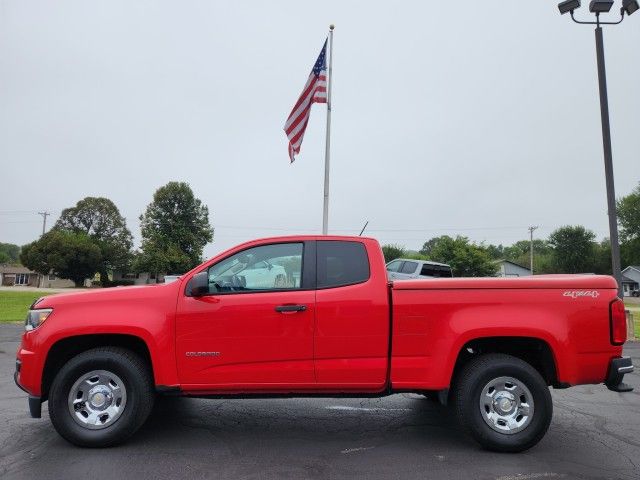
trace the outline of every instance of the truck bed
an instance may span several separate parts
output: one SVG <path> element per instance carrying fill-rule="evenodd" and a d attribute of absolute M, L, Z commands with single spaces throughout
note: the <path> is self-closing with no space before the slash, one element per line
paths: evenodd
<path fill-rule="evenodd" d="M 622 347 L 612 347 L 609 340 L 609 305 L 616 297 L 616 282 L 612 277 L 592 275 L 541 275 L 533 277 L 511 278 L 456 278 L 394 281 L 391 286 L 393 312 L 392 359 L 391 381 L 394 389 L 425 389 L 436 390 L 448 388 L 458 353 L 470 347 L 473 339 L 503 337 L 506 345 L 512 344 L 517 349 L 518 339 L 534 338 L 542 340 L 541 348 L 548 348 L 557 367 L 556 380 L 558 385 L 574 385 L 584 383 L 602 383 L 606 377 L 609 360 L 622 354 Z"/>

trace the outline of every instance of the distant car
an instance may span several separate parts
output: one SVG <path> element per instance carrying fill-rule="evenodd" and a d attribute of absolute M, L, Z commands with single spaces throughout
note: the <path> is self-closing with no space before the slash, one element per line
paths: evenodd
<path fill-rule="evenodd" d="M 631 296 L 636 297 L 640 297 L 640 290 L 635 290 L 631 292 Z"/>
<path fill-rule="evenodd" d="M 241 274 L 248 285 L 252 288 L 281 288 L 290 287 L 287 282 L 287 275 L 285 269 L 280 265 L 273 264 L 265 260 L 264 260 L 248 266 L 243 271 L 242 269 Z"/>
<path fill-rule="evenodd" d="M 404 259 L 400 258 L 392 261 L 386 264 L 387 274 L 389 280 L 413 279 L 426 278 L 433 278 L 452 277 L 452 270 L 450 266 L 446 264 L 436 262 L 410 259 Z"/>
<path fill-rule="evenodd" d="M 164 283 L 170 283 L 175 281 L 179 279 L 180 277 L 180 275 L 165 275 L 164 278 Z"/>

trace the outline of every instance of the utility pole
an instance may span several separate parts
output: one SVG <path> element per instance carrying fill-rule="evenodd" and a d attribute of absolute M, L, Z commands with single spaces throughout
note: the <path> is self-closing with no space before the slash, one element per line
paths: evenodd
<path fill-rule="evenodd" d="M 530 235 L 530 268 L 531 274 L 532 276 L 534 272 L 533 267 L 533 232 L 540 227 L 536 226 L 530 226 L 528 228 Z"/>
<path fill-rule="evenodd" d="M 46 226 L 46 221 L 48 216 L 52 214 L 51 213 L 46 211 L 42 212 L 39 212 L 37 213 L 43 217 L 43 221 L 42 234 L 43 236 L 45 234 Z"/>

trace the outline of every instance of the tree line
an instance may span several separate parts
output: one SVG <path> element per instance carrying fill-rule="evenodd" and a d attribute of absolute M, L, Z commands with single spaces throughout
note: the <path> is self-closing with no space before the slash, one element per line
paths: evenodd
<path fill-rule="evenodd" d="M 427 239 L 419 251 L 411 251 L 400 245 L 384 245 L 382 249 L 387 262 L 397 258 L 412 258 L 446 263 L 451 266 L 455 276 L 468 277 L 491 276 L 496 274 L 498 267 L 496 260 L 508 260 L 528 268 L 530 264 L 530 240 L 521 240 L 509 246 L 476 243 L 463 236 L 452 237 L 446 235 Z M 609 238 L 597 241 L 594 232 L 580 225 L 566 225 L 555 230 L 545 239 L 533 239 L 534 273 L 582 273 L 611 274 L 611 248 Z M 617 201 L 617 211 L 620 233 L 621 262 L 623 267 L 630 265 L 640 265 L 640 184 L 632 192 Z"/>
<path fill-rule="evenodd" d="M 210 224 L 208 207 L 197 198 L 188 184 L 183 182 L 169 182 L 154 193 L 152 201 L 140 217 L 142 242 L 141 250 L 133 251 L 133 237 L 124 218 L 111 200 L 103 197 L 87 197 L 77 202 L 75 206 L 63 210 L 54 227 L 39 239 L 22 247 L 19 256 L 20 262 L 28 268 L 44 275 L 51 273 L 72 280 L 76 286 L 82 286 L 86 278 L 92 278 L 97 273 L 103 286 L 114 284 L 108 275 L 114 271 L 134 272 L 169 273 L 182 274 L 201 263 L 203 247 L 213 240 L 213 229 Z"/>
<path fill-rule="evenodd" d="M 19 260 L 28 268 L 42 274 L 53 273 L 62 278 L 69 278 L 79 285 L 97 272 L 103 285 L 110 285 L 109 273 L 115 270 L 135 272 L 168 273 L 183 273 L 201 263 L 203 247 L 213 239 L 213 229 L 210 224 L 208 208 L 196 197 L 187 183 L 171 182 L 156 191 L 151 202 L 140 217 L 142 242 L 140 250 L 133 251 L 133 238 L 124 218 L 111 200 L 101 197 L 87 197 L 72 207 L 65 209 L 51 231 L 36 241 L 22 247 L 0 242 L 0 263 L 14 263 Z M 452 237 L 445 235 L 426 240 L 419 251 L 411 251 L 400 245 L 383 245 L 383 252 L 387 262 L 400 257 L 437 261 L 451 265 L 456 276 L 494 276 L 498 268 L 496 261 L 504 259 L 529 267 L 529 240 L 521 240 L 509 246 L 476 243 L 463 236 Z M 561 226 L 545 239 L 534 239 L 534 273 L 588 273 L 611 274 L 610 240 L 596 241 L 595 233 L 583 226 Z M 640 184 L 632 193 L 616 201 L 620 231 L 622 265 L 640 265 Z"/>

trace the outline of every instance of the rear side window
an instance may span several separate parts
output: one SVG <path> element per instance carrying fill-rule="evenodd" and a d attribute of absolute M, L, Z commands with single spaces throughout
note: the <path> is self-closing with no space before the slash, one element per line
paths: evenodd
<path fill-rule="evenodd" d="M 452 277 L 452 271 L 450 267 L 437 265 L 424 264 L 421 270 L 420 276 L 438 277 L 436 278 L 444 277 L 448 278 Z"/>
<path fill-rule="evenodd" d="M 336 287 L 365 282 L 369 278 L 370 272 L 369 261 L 364 244 L 359 242 L 343 241 L 317 241 L 317 287 L 321 288 Z"/>
<path fill-rule="evenodd" d="M 409 274 L 413 274 L 415 272 L 418 265 L 416 262 L 410 262 L 406 261 L 403 266 L 401 270 L 401 273 Z"/>

